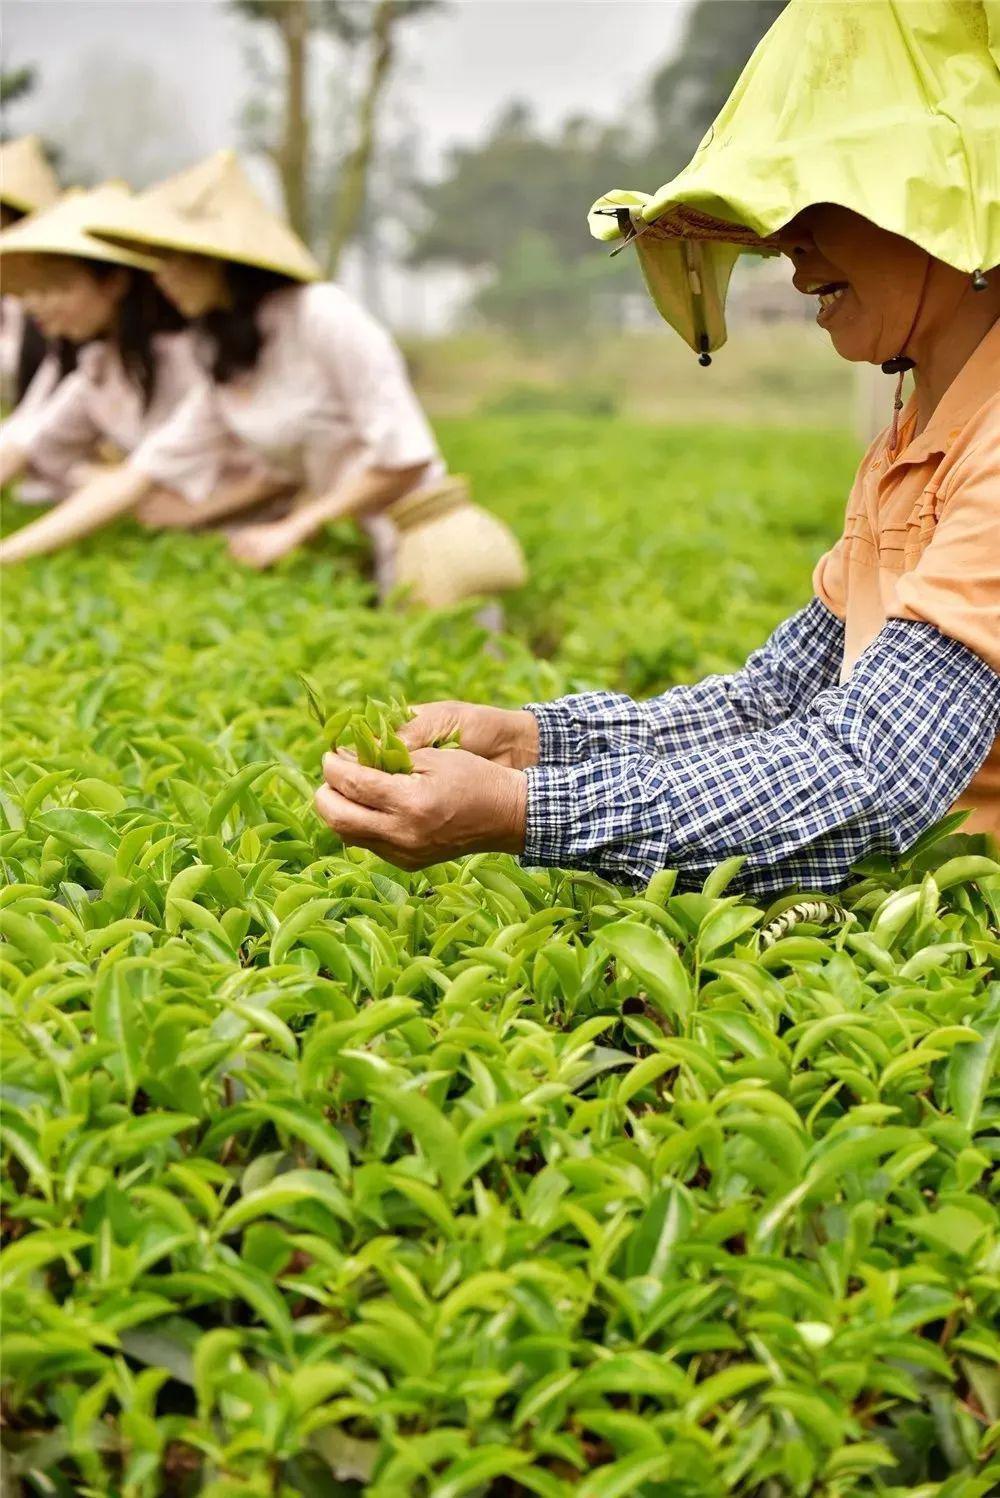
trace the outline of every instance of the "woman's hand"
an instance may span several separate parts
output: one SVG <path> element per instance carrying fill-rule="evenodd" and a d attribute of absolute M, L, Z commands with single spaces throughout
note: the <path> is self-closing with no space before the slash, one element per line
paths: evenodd
<path fill-rule="evenodd" d="M 53 552 L 92 533 L 136 507 L 150 488 L 150 479 L 127 464 L 109 469 L 4 541 L 0 553 L 0 562 L 5 564 Z"/>
<path fill-rule="evenodd" d="M 8 566 L 23 560 L 27 553 L 21 551 L 17 543 L 17 538 L 20 532 L 16 532 L 0 540 L 0 568 Z"/>
<path fill-rule="evenodd" d="M 524 847 L 527 795 L 526 777 L 520 772 L 459 749 L 445 750 L 419 749 L 413 755 L 413 774 L 391 774 L 359 765 L 354 759 L 329 752 L 323 759 L 325 783 L 317 792 L 315 802 L 318 814 L 347 844 L 365 847 L 400 868 L 416 869 L 469 853 L 484 851 L 520 852 Z"/>
<path fill-rule="evenodd" d="M 198 509 L 173 491 L 158 487 L 140 503 L 136 511 L 136 519 L 144 527 L 152 529 L 194 529 L 199 523 Z"/>
<path fill-rule="evenodd" d="M 242 526 L 232 532 L 229 538 L 229 549 L 232 556 L 244 564 L 260 570 L 267 568 L 292 551 L 301 543 L 302 536 L 298 526 L 293 523 L 293 516 L 279 521 Z"/>
<path fill-rule="evenodd" d="M 505 710 L 487 705 L 448 700 L 419 705 L 415 709 L 415 717 L 398 730 L 399 735 L 411 751 L 422 749 L 459 734 L 462 750 L 498 765 L 520 770 L 535 765 L 538 760 L 538 725 L 533 715 L 525 710 Z"/>
<path fill-rule="evenodd" d="M 25 452 L 7 440 L 0 440 L 0 488 L 5 487 L 21 474 L 27 461 Z"/>

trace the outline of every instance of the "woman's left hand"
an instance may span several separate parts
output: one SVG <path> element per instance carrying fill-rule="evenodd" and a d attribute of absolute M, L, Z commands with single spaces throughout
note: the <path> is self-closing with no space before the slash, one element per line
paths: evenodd
<path fill-rule="evenodd" d="M 193 529 L 199 522 L 197 507 L 189 503 L 179 495 L 167 489 L 156 488 L 140 502 L 134 514 L 141 526 L 152 529 Z"/>
<path fill-rule="evenodd" d="M 413 754 L 413 774 L 392 774 L 362 766 L 346 755 L 327 753 L 323 761 L 325 784 L 317 791 L 315 802 L 319 815 L 348 844 L 362 846 L 401 868 L 416 869 L 465 854 L 482 851 L 521 852 L 524 845 L 528 782 L 523 772 L 493 763 L 460 749 L 420 749 Z"/>
<path fill-rule="evenodd" d="M 268 567 L 293 550 L 300 544 L 302 537 L 297 528 L 286 519 L 273 522 L 242 526 L 232 532 L 229 538 L 229 549 L 232 556 L 244 564 L 260 570 Z"/>

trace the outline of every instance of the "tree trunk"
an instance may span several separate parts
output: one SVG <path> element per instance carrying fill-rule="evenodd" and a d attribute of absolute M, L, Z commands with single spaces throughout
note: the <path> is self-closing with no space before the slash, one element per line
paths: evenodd
<path fill-rule="evenodd" d="M 355 234 L 365 201 L 365 188 L 375 144 L 377 104 L 390 70 L 392 59 L 392 30 L 396 14 L 395 0 L 378 0 L 372 24 L 372 51 L 369 77 L 359 105 L 357 136 L 354 147 L 345 162 L 334 198 L 326 269 L 331 278 L 335 277 L 343 250 Z"/>
<path fill-rule="evenodd" d="M 308 189 L 309 129 L 307 107 L 307 43 L 309 26 L 307 0 L 284 0 L 278 8 L 280 30 L 286 55 L 286 79 L 284 125 L 278 160 L 287 216 L 293 228 L 303 239 L 308 239 Z"/>

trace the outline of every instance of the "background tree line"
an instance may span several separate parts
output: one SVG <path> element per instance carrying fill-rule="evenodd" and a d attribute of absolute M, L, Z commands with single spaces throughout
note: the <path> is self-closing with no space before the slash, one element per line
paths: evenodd
<path fill-rule="evenodd" d="M 528 106 L 514 101 L 481 140 L 454 149 L 441 178 L 427 182 L 406 181 L 389 197 L 403 205 L 410 239 L 409 262 L 416 266 L 451 264 L 481 273 L 482 285 L 473 298 L 475 309 L 490 323 L 545 332 L 566 325 L 570 310 L 578 327 L 630 280 L 611 278 L 594 252 L 581 211 L 569 211 L 568 204 L 589 204 L 601 185 L 657 186 L 688 160 L 728 94 L 752 50 L 783 7 L 785 0 L 694 0 L 677 51 L 654 70 L 633 116 L 611 124 L 587 117 L 570 118 L 555 133 L 542 131 Z M 232 0 L 240 11 L 278 31 L 285 65 L 278 109 L 271 111 L 269 148 L 280 174 L 289 218 L 324 254 L 331 275 L 361 226 L 372 169 L 380 153 L 379 109 L 403 29 L 440 0 Z M 332 189 L 323 194 L 316 183 L 317 165 L 309 131 L 308 52 L 325 33 L 365 56 L 361 86 Z"/>
<path fill-rule="evenodd" d="M 637 284 L 624 256 L 613 276 L 587 234 L 584 211 L 598 191 L 616 185 L 654 189 L 688 160 L 757 43 L 787 0 L 696 0 L 689 6 L 679 44 L 616 118 L 579 115 L 547 130 L 516 96 L 480 139 L 456 146 L 434 180 L 420 180 L 412 151 L 402 149 L 387 124 L 386 93 L 408 30 L 448 0 L 228 0 L 230 10 L 250 22 L 250 61 L 254 85 L 244 112 L 245 145 L 274 164 L 288 218 L 334 277 L 349 246 L 360 243 L 366 259 L 379 257 L 371 238 L 391 229 L 397 252 L 413 267 L 454 266 L 473 273 L 472 309 L 489 323 L 546 335 L 551 329 L 586 326 L 605 304 Z M 137 186 L 160 175 L 165 133 L 155 122 L 171 113 L 167 99 L 156 95 L 157 78 L 115 77 L 113 67 L 97 82 L 122 105 L 104 128 L 103 155 L 120 159 Z M 8 108 L 30 94 L 36 78 L 31 66 L 7 71 L 0 81 L 4 128 L 12 135 Z M 175 146 L 184 123 L 174 118 L 169 136 Z"/>

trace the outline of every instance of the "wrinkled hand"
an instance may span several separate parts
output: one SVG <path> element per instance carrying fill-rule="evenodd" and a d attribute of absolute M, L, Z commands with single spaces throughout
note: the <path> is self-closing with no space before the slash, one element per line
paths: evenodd
<path fill-rule="evenodd" d="M 348 844 L 364 847 L 402 869 L 416 869 L 469 853 L 484 851 L 520 852 L 524 845 L 527 796 L 526 777 L 518 770 L 494 764 L 463 750 L 418 749 L 413 755 L 413 774 L 392 774 L 365 767 L 343 754 L 327 753 L 323 761 L 325 782 L 315 795 L 317 813 Z"/>
<path fill-rule="evenodd" d="M 522 770 L 538 762 L 538 727 L 534 716 L 526 710 L 507 710 L 485 705 L 448 700 L 419 705 L 414 710 L 415 716 L 398 730 L 400 737 L 412 752 L 458 734 L 464 751 L 501 766 Z"/>
<path fill-rule="evenodd" d="M 234 558 L 247 565 L 259 569 L 267 568 L 294 549 L 300 542 L 301 538 L 297 529 L 286 520 L 242 526 L 229 536 L 229 549 Z"/>

